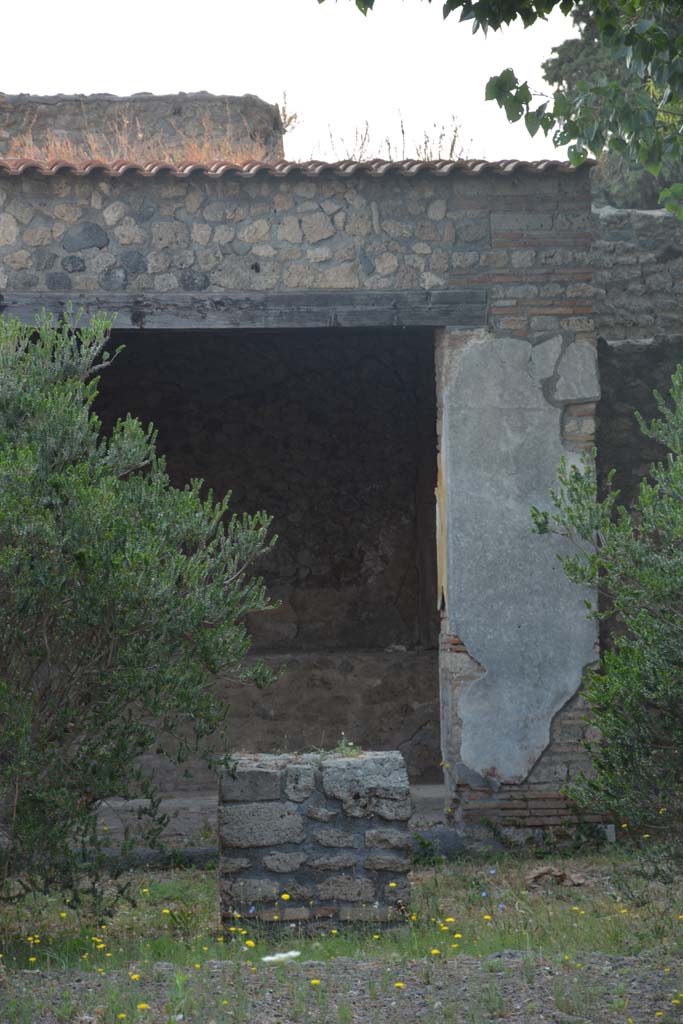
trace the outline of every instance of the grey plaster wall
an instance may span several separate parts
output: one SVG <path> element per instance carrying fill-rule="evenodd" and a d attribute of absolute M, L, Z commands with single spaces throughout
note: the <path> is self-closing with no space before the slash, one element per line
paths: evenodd
<path fill-rule="evenodd" d="M 564 404 L 595 402 L 599 392 L 595 349 L 587 342 L 565 341 L 559 336 L 532 344 L 525 339 L 492 335 L 485 331 L 470 334 L 448 331 L 441 333 L 437 350 L 441 416 L 441 454 L 448 519 L 446 612 L 447 632 L 458 636 L 466 650 L 453 655 L 452 692 L 445 695 L 456 728 L 447 757 L 450 772 L 462 783 L 479 785 L 482 777 L 505 782 L 524 781 L 549 742 L 553 718 L 576 693 L 583 666 L 594 660 L 595 625 L 586 619 L 583 593 L 565 579 L 556 557 L 563 545 L 556 539 L 531 535 L 529 506 L 546 507 L 561 456 L 568 455 L 561 433 Z"/>

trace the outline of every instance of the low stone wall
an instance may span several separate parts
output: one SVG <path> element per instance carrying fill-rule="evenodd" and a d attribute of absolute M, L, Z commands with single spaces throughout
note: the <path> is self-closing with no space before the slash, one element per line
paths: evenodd
<path fill-rule="evenodd" d="M 226 926 L 239 914 L 241 919 L 287 925 L 292 923 L 313 924 L 317 921 L 355 922 L 400 920 L 408 897 L 409 837 L 406 823 L 412 812 L 406 767 L 399 751 L 362 753 L 351 758 L 328 754 L 238 756 L 231 770 L 224 770 L 220 783 L 218 811 L 222 918 Z"/>
<path fill-rule="evenodd" d="M 253 159 L 274 162 L 284 159 L 282 122 L 278 107 L 253 96 L 218 96 L 205 92 L 162 95 L 143 93 L 122 97 L 109 94 L 36 96 L 32 95 L 0 95 L 0 154 L 45 159 L 156 160 L 173 158 L 177 162 L 187 159 L 230 159 L 238 161 Z"/>

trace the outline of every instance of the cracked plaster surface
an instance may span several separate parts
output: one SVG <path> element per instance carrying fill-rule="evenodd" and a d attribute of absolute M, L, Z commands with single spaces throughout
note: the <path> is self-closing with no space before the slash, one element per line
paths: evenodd
<path fill-rule="evenodd" d="M 564 401 L 584 400 L 598 388 L 593 347 L 563 344 L 558 337 L 533 348 L 524 339 L 495 337 L 484 331 L 440 342 L 451 348 L 442 361 L 442 442 L 446 473 L 446 498 L 448 513 L 448 631 L 458 635 L 484 671 L 454 687 L 460 735 L 460 762 L 468 770 L 504 781 L 522 781 L 548 745 L 553 717 L 579 688 L 584 667 L 595 659 L 596 625 L 585 617 L 585 592 L 566 581 L 557 556 L 564 546 L 560 538 L 531 534 L 530 506 L 548 507 L 548 491 L 556 479 L 557 466 L 564 451 L 561 440 L 561 402 L 543 394 L 549 377 Z"/>

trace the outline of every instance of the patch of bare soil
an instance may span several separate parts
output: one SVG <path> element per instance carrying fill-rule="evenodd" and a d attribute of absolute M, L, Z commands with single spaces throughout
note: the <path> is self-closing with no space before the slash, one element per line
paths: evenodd
<path fill-rule="evenodd" d="M 202 979 L 194 977 L 181 1002 L 174 1002 L 172 994 L 178 967 L 160 963 L 143 991 L 146 1007 L 120 1020 L 189 1024 L 309 1024 L 487 1024 L 499 1021 L 528 1024 L 615 1024 L 683 1021 L 683 958 L 625 957 L 592 954 L 581 960 L 560 960 L 512 951 L 477 959 L 463 955 L 442 961 L 383 961 L 340 959 L 325 963 L 312 961 L 277 968 L 237 966 L 215 961 L 203 964 Z M 104 1024 L 118 1019 L 110 1000 L 116 971 L 104 979 L 90 973 L 18 973 L 10 985 L 16 998 L 40 988 L 45 1008 L 30 1024 Z M 74 1004 L 91 1006 L 66 1017 L 50 1008 L 50 998 L 64 1006 L 66 993 Z M 2 1024 L 23 1024 L 29 1018 L 1 1016 Z M 101 994 L 103 1006 L 96 1005 Z"/>

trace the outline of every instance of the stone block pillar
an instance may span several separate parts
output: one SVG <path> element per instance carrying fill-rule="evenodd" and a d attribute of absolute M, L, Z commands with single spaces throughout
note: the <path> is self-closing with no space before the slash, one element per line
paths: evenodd
<path fill-rule="evenodd" d="M 409 869 L 407 821 L 413 811 L 403 755 L 394 751 L 363 753 L 350 758 L 329 754 L 239 756 L 231 769 L 224 770 L 220 782 L 218 815 L 222 919 L 227 927 L 238 913 L 241 919 L 287 925 L 295 921 L 306 925 L 321 921 L 355 922 L 401 920 L 408 897 L 407 873 Z"/>

